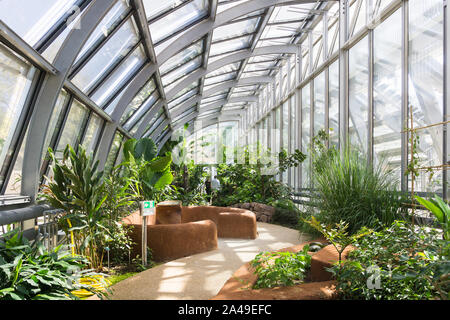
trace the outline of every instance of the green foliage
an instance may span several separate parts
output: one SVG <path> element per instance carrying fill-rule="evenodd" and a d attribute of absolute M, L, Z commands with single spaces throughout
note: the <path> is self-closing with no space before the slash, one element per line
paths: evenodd
<path fill-rule="evenodd" d="M 292 196 L 292 192 L 289 187 L 281 182 L 275 180 L 275 177 L 291 166 L 298 166 L 306 157 L 296 149 L 294 154 L 288 155 L 285 151 L 281 153 L 281 161 L 278 167 L 267 159 L 267 153 L 261 152 L 257 158 L 253 159 L 255 155 L 250 153 L 248 146 L 244 151 L 244 163 L 224 164 L 219 164 L 217 170 L 217 178 L 221 184 L 221 188 L 213 199 L 213 204 L 220 206 L 227 206 L 238 203 L 255 202 L 271 205 L 278 200 L 290 200 Z"/>
<path fill-rule="evenodd" d="M 86 276 L 95 275 L 90 270 L 80 271 L 81 269 L 85 268 L 88 262 L 85 258 L 78 256 L 72 257 L 68 251 L 64 250 L 59 246 L 52 251 L 48 252 L 40 241 L 36 241 L 31 243 L 24 237 L 20 231 L 16 229 L 4 235 L 4 240 L 0 241 L 0 300 L 62 300 L 79 299 L 70 292 L 79 289 L 85 289 L 95 293 L 92 288 L 82 285 L 77 282 L 81 277 Z"/>
<path fill-rule="evenodd" d="M 205 169 L 206 165 L 195 165 L 193 160 L 189 162 L 178 165 L 174 165 L 174 180 L 171 189 L 172 187 L 171 199 L 176 199 L 182 201 L 183 205 L 187 206 L 190 205 L 206 205 L 209 201 L 209 196 L 206 192 L 206 181 L 209 174 Z"/>
<path fill-rule="evenodd" d="M 313 169 L 314 185 L 316 192 L 313 203 L 319 212 L 317 216 L 320 221 L 328 224 L 337 223 L 342 220 L 348 223 L 348 229 L 350 233 L 355 233 L 364 226 L 371 228 L 379 228 L 379 220 L 384 226 L 388 226 L 396 219 L 402 218 L 400 209 L 405 195 L 398 191 L 398 179 L 389 172 L 385 171 L 382 164 L 375 166 L 370 165 L 367 160 L 356 151 L 352 150 L 345 150 L 342 155 L 335 148 L 327 149 L 320 147 L 318 153 L 313 154 Z"/>
<path fill-rule="evenodd" d="M 348 259 L 340 267 L 334 266 L 330 269 L 335 275 L 338 282 L 337 289 L 342 299 L 392 300 L 449 299 L 450 282 L 449 278 L 450 266 L 449 256 L 450 246 L 449 242 L 440 238 L 436 230 L 423 227 L 414 227 L 402 221 L 395 221 L 391 226 L 360 239 L 355 245 L 357 249 L 349 254 Z M 379 287 L 367 285 L 377 276 L 379 280 Z"/>
<path fill-rule="evenodd" d="M 285 199 L 283 200 L 278 200 L 271 204 L 275 207 L 275 211 L 272 217 L 272 223 L 292 228 L 296 228 L 298 224 L 300 215 L 300 211 L 295 205 L 293 201 L 289 199 Z"/>
<path fill-rule="evenodd" d="M 435 195 L 434 199 L 427 200 L 415 195 L 416 200 L 431 212 L 436 218 L 442 227 L 443 229 L 443 238 L 446 240 L 450 240 L 450 224 L 449 220 L 450 212 L 450 208 L 446 202 L 441 198 L 437 195 Z"/>
<path fill-rule="evenodd" d="M 104 185 L 102 181 L 103 172 L 97 172 L 98 162 L 93 163 L 92 157 L 87 155 L 85 150 L 80 144 L 78 153 L 75 152 L 71 146 L 67 145 L 63 154 L 63 158 L 61 162 L 56 158 L 51 148 L 49 148 L 49 154 L 54 163 L 53 171 L 54 175 L 54 181 L 50 182 L 43 190 L 44 196 L 50 203 L 53 207 L 65 210 L 68 213 L 60 220 L 60 224 L 67 235 L 70 231 L 74 231 L 76 251 L 88 258 L 92 268 L 101 269 L 103 260 L 105 243 L 109 238 L 108 230 L 105 226 L 106 216 L 102 214 L 101 208 L 107 197 L 104 193 Z"/>
<path fill-rule="evenodd" d="M 308 253 L 309 247 L 307 244 L 299 253 L 283 252 L 277 252 L 273 253 L 269 252 L 261 252 L 250 262 L 251 266 L 255 269 L 255 273 L 258 277 L 253 287 L 254 289 L 275 287 L 280 286 L 289 286 L 303 282 L 307 272 L 310 268 L 311 262 L 311 257 Z"/>
<path fill-rule="evenodd" d="M 347 231 L 348 223 L 341 221 L 334 226 L 322 224 L 313 216 L 312 216 L 310 221 L 304 221 L 320 232 L 336 249 L 339 255 L 338 263 L 341 264 L 343 251 L 350 245 L 354 243 L 359 239 L 373 232 L 373 231 L 364 227 L 355 234 L 350 236 Z"/>
<path fill-rule="evenodd" d="M 139 140 L 133 139 L 129 139 L 124 145 L 123 149 L 125 161 L 119 165 L 124 169 L 124 175 L 129 182 L 129 191 L 135 201 L 152 200 L 160 201 L 161 191 L 173 182 L 173 176 L 170 167 L 172 161 L 172 157 L 170 152 L 162 156 L 157 156 L 156 147 L 153 141 L 147 137 Z"/>

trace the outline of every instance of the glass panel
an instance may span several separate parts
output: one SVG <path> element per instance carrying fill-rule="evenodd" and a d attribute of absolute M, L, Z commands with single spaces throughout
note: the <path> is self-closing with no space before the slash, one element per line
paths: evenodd
<path fill-rule="evenodd" d="M 69 114 L 67 116 L 61 136 L 58 143 L 55 151 L 57 156 L 62 156 L 62 153 L 68 144 L 75 148 L 81 143 L 80 139 L 85 117 L 86 117 L 88 112 L 86 107 L 76 100 L 74 100 L 70 108 Z"/>
<path fill-rule="evenodd" d="M 128 130 L 135 125 L 138 120 L 139 119 L 143 120 L 144 114 L 146 114 L 148 110 L 150 110 L 153 105 L 158 101 L 159 97 L 159 94 L 156 90 L 141 106 L 133 115 L 133 116 L 129 118 L 126 122 L 124 126 L 124 128 Z"/>
<path fill-rule="evenodd" d="M 172 57 L 168 60 L 160 67 L 160 71 L 162 75 L 164 75 L 173 70 L 177 68 L 198 56 L 203 52 L 203 40 L 202 40 L 187 48 Z"/>
<path fill-rule="evenodd" d="M 255 32 L 257 26 L 260 18 L 253 18 L 230 24 L 227 24 L 214 29 L 212 41 L 214 42 L 228 39 L 236 37 L 242 35 L 249 34 Z"/>
<path fill-rule="evenodd" d="M 104 172 L 110 172 L 115 165 L 119 151 L 120 151 L 122 143 L 124 139 L 123 135 L 119 132 L 116 132 L 115 136 L 110 149 L 109 152 L 105 166 L 105 168 Z"/>
<path fill-rule="evenodd" d="M 57 38 L 50 43 L 46 49 L 42 52 L 42 56 L 50 62 L 53 62 L 59 50 L 69 34 L 72 30 L 80 25 L 81 16 L 83 15 L 86 9 L 85 7 L 82 12 L 76 16 L 70 24 L 66 27 L 64 29 L 58 36 Z"/>
<path fill-rule="evenodd" d="M 207 78 L 221 75 L 226 73 L 230 73 L 234 71 L 236 71 L 240 68 L 241 62 L 236 62 L 238 63 L 232 63 L 211 72 L 207 74 Z"/>
<path fill-rule="evenodd" d="M 63 89 L 58 97 L 58 98 L 51 117 L 48 130 L 46 136 L 44 145 L 46 149 L 43 152 L 41 159 L 41 163 L 43 162 L 45 157 L 47 153 L 47 150 L 51 145 L 52 138 L 54 138 L 55 133 L 59 131 L 62 124 L 61 113 L 64 107 L 68 104 L 69 94 Z"/>
<path fill-rule="evenodd" d="M 413 115 L 414 127 L 417 128 L 440 122 L 443 118 L 443 16 L 442 0 L 433 0 L 425 1 L 415 0 L 409 2 L 409 14 L 410 18 L 409 33 L 409 52 L 410 56 L 409 63 L 409 101 L 413 109 Z M 420 142 L 418 149 L 420 160 L 420 166 L 436 166 L 442 164 L 443 154 L 443 137 L 442 126 L 419 131 L 419 138 Z M 416 179 L 415 191 L 427 191 L 442 192 L 442 170 L 437 170 L 430 182 L 429 179 L 430 175 L 424 171 Z"/>
<path fill-rule="evenodd" d="M 18 58 L 11 52 L 0 44 L 0 133 L 0 168 L 6 160 L 13 155 L 8 153 L 14 134 L 19 126 L 19 121 L 24 110 L 25 102 L 31 88 L 32 82 L 36 69 L 27 63 Z M 0 177 L 0 186 L 3 182 L 4 177 Z"/>
<path fill-rule="evenodd" d="M 350 25 L 349 30 L 350 36 L 356 34 L 360 29 L 366 25 L 366 19 L 367 13 L 366 4 L 367 0 L 355 0 L 354 2 L 350 4 L 349 13 L 350 13 L 350 17 L 349 21 Z M 353 34 L 352 32 L 352 28 L 355 28 L 353 29 Z"/>
<path fill-rule="evenodd" d="M 351 145 L 362 153 L 367 154 L 368 146 L 367 133 L 368 135 L 368 102 L 369 68 L 369 51 L 368 38 L 366 37 L 349 50 L 349 140 Z"/>
<path fill-rule="evenodd" d="M 150 135 L 150 130 L 153 126 L 155 122 L 164 112 L 164 108 L 160 108 L 160 109 L 153 117 L 149 122 L 149 123 L 145 129 L 144 132 L 143 137 L 146 137 L 149 133 Z"/>
<path fill-rule="evenodd" d="M 381 162 L 386 165 L 386 169 L 395 171 L 400 182 L 401 176 L 401 143 L 402 119 L 401 115 L 402 107 L 402 28 L 401 10 L 397 10 L 394 14 L 377 27 L 374 32 L 374 127 L 373 131 L 374 157 L 374 163 Z"/>
<path fill-rule="evenodd" d="M 173 34 L 194 23 L 207 16 L 209 12 L 209 0 L 195 0 L 185 5 L 164 17 L 165 18 L 160 19 L 149 25 L 152 38 L 153 42 L 157 43 L 169 37 Z"/>
<path fill-rule="evenodd" d="M 187 92 L 181 96 L 169 102 L 168 105 L 169 109 L 172 109 L 176 107 L 187 100 L 192 97 L 198 93 L 198 89 L 197 87 Z"/>
<path fill-rule="evenodd" d="M 173 119 L 172 121 L 175 123 L 179 121 L 188 116 L 195 111 L 196 111 L 196 106 L 194 106 L 188 109 L 178 116 Z"/>
<path fill-rule="evenodd" d="M 156 89 L 156 87 L 154 79 L 152 78 L 139 92 L 129 105 L 128 105 L 123 114 L 120 121 L 121 123 L 122 124 L 128 120 L 139 108 L 144 102 Z"/>
<path fill-rule="evenodd" d="M 196 69 L 201 66 L 203 60 L 202 56 L 199 56 L 169 73 L 162 77 L 162 81 L 164 86 L 167 86 L 175 82 L 181 78 L 182 77 L 188 74 Z M 171 90 L 166 90 L 167 92 Z"/>
<path fill-rule="evenodd" d="M 314 79 L 314 137 L 320 132 L 318 131 L 325 129 L 325 73 L 323 72 Z"/>
<path fill-rule="evenodd" d="M 237 76 L 237 72 L 232 72 L 234 73 L 230 73 L 220 76 L 208 78 L 206 78 L 204 82 L 204 86 L 209 86 L 211 85 L 220 83 L 224 81 L 233 79 Z"/>
<path fill-rule="evenodd" d="M 183 3 L 188 1 L 190 0 L 161 0 L 157 1 L 151 0 L 143 0 L 144 7 L 147 15 L 147 19 L 150 20 L 159 16 L 177 7 Z"/>
<path fill-rule="evenodd" d="M 83 143 L 82 142 L 83 147 L 86 149 L 87 154 L 91 153 L 95 153 L 95 149 L 96 147 L 102 131 L 103 121 L 99 116 L 94 113 L 92 113 L 87 127 Z"/>
<path fill-rule="evenodd" d="M 250 47 L 253 37 L 252 35 L 250 36 L 246 36 L 234 39 L 216 43 L 211 44 L 210 55 L 213 56 L 218 55 Z"/>
<path fill-rule="evenodd" d="M 311 106 L 311 102 L 310 85 L 308 84 L 301 90 L 302 94 L 302 121 L 301 125 L 302 131 L 301 135 L 302 141 L 302 152 L 308 155 L 310 148 L 310 132 L 311 124 L 310 126 Z M 302 188 L 310 188 L 310 179 L 311 175 L 310 170 L 310 161 L 306 160 L 301 164 L 302 172 Z"/>
<path fill-rule="evenodd" d="M 69 0 L 65 1 L 53 0 L 27 1 L 26 4 L 20 3 L 16 0 L 2 0 L 0 3 L 0 20 L 4 21 L 10 28 L 29 44 L 33 46 L 46 35 L 46 34 L 65 14 L 69 14 L 73 12 L 75 8 L 76 0 Z"/>
<path fill-rule="evenodd" d="M 92 96 L 92 100 L 100 106 L 103 106 L 110 99 L 112 95 L 120 89 L 138 70 L 144 64 L 146 60 L 146 56 L 143 49 L 141 44 L 141 46 L 137 47 L 133 53 L 127 58 L 101 86 Z"/>
<path fill-rule="evenodd" d="M 86 93 L 110 70 L 120 62 L 132 49 L 138 42 L 139 38 L 136 31 L 133 19 L 131 18 L 116 32 L 76 75 L 72 78 L 72 82 L 81 90 Z"/>
<path fill-rule="evenodd" d="M 334 145 L 338 148 L 339 142 L 339 61 L 335 61 L 329 68 L 329 125 L 330 145 Z"/>

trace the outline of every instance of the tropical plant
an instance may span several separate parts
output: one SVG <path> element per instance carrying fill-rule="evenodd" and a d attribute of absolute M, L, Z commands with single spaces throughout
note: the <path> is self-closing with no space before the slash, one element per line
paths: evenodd
<path fill-rule="evenodd" d="M 380 228 L 379 221 L 385 226 L 389 225 L 396 219 L 402 218 L 401 206 L 406 196 L 397 190 L 398 186 L 398 179 L 390 172 L 385 171 L 382 163 L 372 166 L 365 157 L 355 150 L 345 149 L 341 156 L 339 152 L 326 150 L 324 154 L 314 155 L 314 191 L 313 205 L 317 208 L 319 220 L 327 224 L 338 223 L 342 220 L 348 223 L 348 231 L 353 234 L 364 226 L 371 228 Z"/>
<path fill-rule="evenodd" d="M 254 269 L 254 273 L 257 275 L 257 279 L 253 286 L 254 289 L 265 288 L 269 288 L 279 286 L 289 286 L 303 282 L 311 264 L 311 257 L 308 253 L 309 249 L 309 244 L 303 247 L 302 251 L 296 253 L 288 252 L 261 252 L 249 263 Z"/>
<path fill-rule="evenodd" d="M 450 213 L 450 208 L 446 202 L 441 198 L 437 195 L 435 195 L 434 199 L 427 200 L 419 196 L 415 196 L 415 199 L 432 213 L 436 218 L 442 227 L 443 229 L 443 238 L 446 240 L 450 240 L 450 223 L 449 219 Z"/>
<path fill-rule="evenodd" d="M 292 190 L 287 186 L 274 178 L 290 167 L 298 166 L 305 158 L 304 154 L 297 150 L 292 154 L 285 152 L 280 153 L 280 160 L 278 164 L 274 164 L 267 155 L 268 152 L 261 152 L 256 155 L 250 152 L 250 147 L 245 147 L 243 154 L 243 163 L 225 164 L 219 164 L 217 168 L 217 178 L 221 184 L 221 188 L 213 199 L 213 204 L 221 206 L 226 206 L 238 203 L 253 202 L 257 202 L 271 205 L 280 200 L 291 200 L 292 196 Z"/>
<path fill-rule="evenodd" d="M 74 243 L 76 252 L 87 257 L 92 268 L 101 269 L 105 252 L 104 249 L 106 242 L 110 239 L 110 235 L 106 226 L 107 222 L 107 216 L 103 214 L 101 208 L 107 198 L 104 192 L 104 185 L 102 180 L 103 172 L 97 170 L 98 165 L 98 161 L 94 163 L 92 157 L 87 155 L 85 149 L 80 145 L 77 152 L 68 144 L 63 153 L 62 161 L 59 161 L 50 147 L 49 152 L 50 157 L 54 163 L 53 170 L 53 180 L 48 185 L 44 186 L 43 194 L 47 201 L 55 208 L 63 209 L 67 214 L 60 219 L 59 223 L 62 228 L 68 235 L 72 231 L 74 235 Z"/>
<path fill-rule="evenodd" d="M 449 299 L 450 279 L 449 280 L 450 264 L 449 257 L 450 243 L 440 238 L 437 230 L 424 227 L 415 227 L 403 221 L 395 221 L 392 225 L 380 231 L 375 232 L 357 240 L 355 244 L 356 250 L 350 252 L 346 260 L 339 266 L 334 266 L 329 269 L 335 276 L 338 283 L 337 288 L 340 298 L 345 299 L 386 300 Z"/>
<path fill-rule="evenodd" d="M 326 225 L 321 223 L 312 215 L 311 220 L 305 222 L 309 224 L 323 235 L 335 248 L 338 253 L 338 264 L 341 265 L 342 259 L 342 254 L 346 248 L 356 242 L 360 238 L 365 236 L 373 232 L 372 230 L 363 227 L 355 234 L 349 235 L 347 231 L 348 227 L 348 223 L 341 221 L 334 226 L 330 225 Z"/>
<path fill-rule="evenodd" d="M 152 140 L 148 138 L 138 139 L 130 139 L 125 142 L 123 150 L 124 160 L 121 164 L 124 170 L 125 177 L 130 181 L 129 190 L 133 197 L 136 201 L 151 200 L 160 201 L 161 191 L 172 183 L 173 177 L 170 167 L 172 160 L 170 151 L 163 156 L 157 156 L 157 151 L 156 146 Z"/>
<path fill-rule="evenodd" d="M 47 251 L 40 241 L 29 242 L 19 230 L 17 229 L 5 234 L 0 242 L 0 300 L 63 300 L 78 299 L 71 291 L 84 289 L 104 297 L 92 287 L 81 284 L 80 278 L 83 277 L 98 275 L 89 270 L 80 271 L 86 268 L 88 262 L 83 256 L 73 256 L 60 245 L 51 251 Z"/>

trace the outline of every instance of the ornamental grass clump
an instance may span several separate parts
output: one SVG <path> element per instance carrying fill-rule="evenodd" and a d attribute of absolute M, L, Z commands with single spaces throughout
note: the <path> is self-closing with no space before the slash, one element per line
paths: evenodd
<path fill-rule="evenodd" d="M 400 210 L 403 196 L 398 190 L 398 182 L 391 172 L 385 171 L 382 164 L 372 166 L 358 151 L 348 150 L 344 151 L 342 156 L 337 150 L 333 152 L 327 151 L 327 156 L 314 165 L 314 187 L 317 193 L 316 203 L 319 213 L 317 217 L 322 222 L 326 224 L 338 223 L 342 220 L 348 224 L 348 231 L 351 235 L 364 227 L 375 229 L 379 228 L 380 224 L 386 226 L 390 225 L 394 220 L 402 218 Z"/>

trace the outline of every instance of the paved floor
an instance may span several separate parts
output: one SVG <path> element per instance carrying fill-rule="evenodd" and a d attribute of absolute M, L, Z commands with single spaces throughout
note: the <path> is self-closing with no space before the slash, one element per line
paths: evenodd
<path fill-rule="evenodd" d="M 218 249 L 172 261 L 147 270 L 120 282 L 112 287 L 114 292 L 110 299 L 117 300 L 181 300 L 185 299 L 196 300 L 210 299 L 217 294 L 224 284 L 240 266 L 254 258 L 256 254 L 262 251 L 271 251 L 287 247 L 310 240 L 305 234 L 300 236 L 299 231 L 265 223 L 258 223 L 259 236 L 256 240 L 219 239 Z"/>

